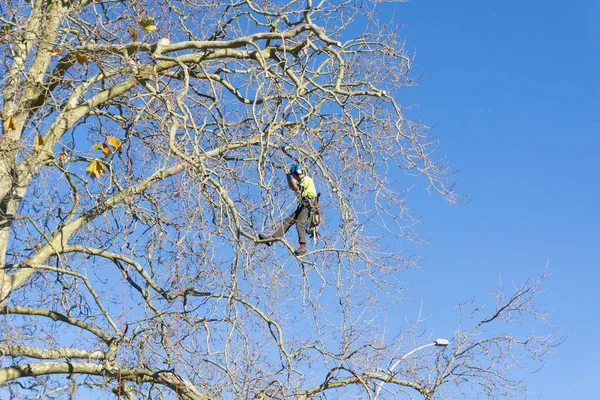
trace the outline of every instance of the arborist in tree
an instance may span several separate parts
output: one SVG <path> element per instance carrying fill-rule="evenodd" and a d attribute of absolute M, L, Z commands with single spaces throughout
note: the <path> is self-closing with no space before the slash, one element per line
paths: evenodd
<path fill-rule="evenodd" d="M 307 226 L 311 223 L 310 218 L 313 211 L 316 211 L 318 198 L 315 186 L 312 178 L 304 174 L 302 167 L 298 164 L 293 164 L 289 169 L 285 166 L 284 170 L 289 188 L 298 194 L 299 200 L 296 210 L 285 219 L 279 229 L 269 236 L 259 234 L 259 239 L 264 240 L 282 238 L 285 232 L 289 230 L 292 225 L 296 224 L 296 228 L 300 246 L 294 253 L 301 256 L 307 252 L 306 246 Z M 270 240 L 265 242 L 269 247 L 274 241 Z M 318 225 L 318 219 L 315 224 Z"/>

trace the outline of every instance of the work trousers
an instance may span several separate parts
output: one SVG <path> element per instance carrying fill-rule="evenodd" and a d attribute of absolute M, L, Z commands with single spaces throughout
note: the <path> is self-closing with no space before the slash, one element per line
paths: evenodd
<path fill-rule="evenodd" d="M 308 222 L 309 214 L 309 207 L 304 205 L 305 204 L 300 204 L 295 211 L 288 216 L 282 223 L 282 224 L 273 234 L 273 238 L 279 238 L 283 237 L 284 233 L 288 231 L 292 225 L 296 224 L 296 229 L 298 234 L 298 238 L 300 243 L 306 243 L 306 227 Z"/>

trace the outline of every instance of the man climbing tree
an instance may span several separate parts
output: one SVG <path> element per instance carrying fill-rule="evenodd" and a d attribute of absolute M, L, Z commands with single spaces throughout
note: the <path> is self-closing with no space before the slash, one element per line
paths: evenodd
<path fill-rule="evenodd" d="M 297 233 L 300 247 L 294 252 L 297 255 L 303 255 L 307 253 L 306 244 L 306 237 L 308 225 L 310 222 L 309 216 L 311 211 L 316 207 L 317 194 L 315 186 L 312 178 L 306 175 L 300 164 L 295 163 L 289 169 L 284 167 L 284 170 L 289 188 L 295 192 L 298 196 L 298 204 L 294 212 L 289 215 L 272 235 L 268 236 L 262 234 L 258 235 L 261 240 L 266 240 L 264 243 L 270 246 L 273 242 L 273 239 L 278 239 L 283 237 L 284 233 L 288 231 L 292 225 L 296 224 Z"/>

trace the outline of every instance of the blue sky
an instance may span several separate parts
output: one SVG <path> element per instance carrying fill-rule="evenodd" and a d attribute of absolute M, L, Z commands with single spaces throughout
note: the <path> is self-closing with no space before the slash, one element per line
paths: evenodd
<path fill-rule="evenodd" d="M 422 301 L 424 313 L 437 337 L 451 336 L 450 328 L 457 317 L 452 308 L 457 302 L 475 296 L 483 301 L 487 291 L 497 283 L 499 274 L 505 283 L 520 283 L 530 276 L 540 276 L 547 263 L 550 276 L 545 285 L 547 291 L 540 300 L 553 310 L 551 321 L 567 339 L 547 360 L 541 371 L 528 377 L 530 390 L 544 400 L 590 398 L 600 375 L 600 244 L 600 159 L 597 154 L 600 147 L 600 26 L 597 22 L 600 3 L 592 1 L 449 1 L 414 0 L 401 4 L 381 4 L 380 11 L 395 9 L 395 20 L 402 24 L 408 52 L 416 52 L 415 74 L 424 74 L 417 87 L 405 90 L 402 100 L 405 106 L 416 104 L 407 112 L 412 118 L 423 116 L 441 142 L 439 154 L 447 156 L 453 167 L 460 170 L 456 180 L 461 191 L 469 193 L 468 202 L 458 207 L 448 206 L 438 197 L 414 192 L 410 200 L 416 214 L 424 217 L 420 232 L 432 245 L 416 248 L 426 270 L 408 274 L 417 301 Z"/>

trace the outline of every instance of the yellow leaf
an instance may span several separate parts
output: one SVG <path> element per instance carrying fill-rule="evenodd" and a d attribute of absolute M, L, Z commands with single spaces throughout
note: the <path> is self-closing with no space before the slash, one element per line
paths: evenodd
<path fill-rule="evenodd" d="M 4 130 L 6 131 L 10 130 L 15 129 L 15 119 L 14 115 L 12 115 L 8 117 L 8 118 L 4 120 L 3 125 Z"/>
<path fill-rule="evenodd" d="M 137 31 L 135 28 L 129 27 L 128 28 L 128 29 L 131 33 L 131 38 L 134 42 L 138 40 Z"/>
<path fill-rule="evenodd" d="M 99 143 L 93 146 L 94 151 L 99 149 L 102 150 L 103 154 L 104 157 L 108 157 L 112 152 L 109 146 L 105 143 Z"/>
<path fill-rule="evenodd" d="M 77 60 L 80 64 L 84 64 L 89 62 L 89 60 L 86 56 L 86 55 L 80 52 L 76 52 L 75 55 Z"/>
<path fill-rule="evenodd" d="M 107 136 L 106 140 L 108 144 L 114 148 L 116 150 L 120 151 L 122 147 L 122 143 L 120 140 L 113 136 Z"/>
<path fill-rule="evenodd" d="M 92 178 L 94 179 L 98 178 L 101 174 L 105 173 L 106 171 L 105 167 L 101 160 L 97 159 L 91 161 L 88 165 L 86 169 L 86 173 Z"/>
<path fill-rule="evenodd" d="M 36 152 L 39 151 L 40 147 L 44 145 L 44 142 L 43 138 L 39 133 L 34 139 L 34 149 Z"/>
<path fill-rule="evenodd" d="M 155 25 L 147 25 L 149 26 L 145 26 L 144 28 L 147 33 L 151 33 L 155 31 L 157 28 L 157 26 Z"/>
<path fill-rule="evenodd" d="M 151 25 L 155 20 L 156 19 L 152 17 L 148 17 L 141 20 L 139 22 L 140 25 L 145 28 Z"/>

